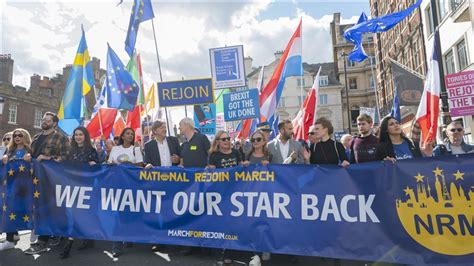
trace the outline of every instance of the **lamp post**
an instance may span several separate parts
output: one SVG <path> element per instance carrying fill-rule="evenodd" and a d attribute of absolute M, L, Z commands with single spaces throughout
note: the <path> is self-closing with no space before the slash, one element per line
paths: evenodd
<path fill-rule="evenodd" d="M 351 134 L 351 119 L 349 103 L 349 94 L 348 90 L 347 73 L 346 62 L 346 58 L 348 55 L 344 52 L 343 51 L 340 55 L 343 57 L 344 61 L 344 71 L 345 85 L 346 101 L 348 120 L 348 133 Z"/>

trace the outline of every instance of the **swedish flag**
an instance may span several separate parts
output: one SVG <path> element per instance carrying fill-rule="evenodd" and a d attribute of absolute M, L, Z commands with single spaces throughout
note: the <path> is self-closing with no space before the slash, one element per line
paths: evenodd
<path fill-rule="evenodd" d="M 78 126 L 83 115 L 84 96 L 89 93 L 89 92 L 94 85 L 94 78 L 91 64 L 86 41 L 84 30 L 82 27 L 82 36 L 79 45 L 72 67 L 64 93 L 63 100 L 62 100 L 58 114 L 59 120 L 70 120 L 76 121 Z M 68 128 L 69 123 L 60 123 L 59 126 L 67 133 L 73 129 Z"/>

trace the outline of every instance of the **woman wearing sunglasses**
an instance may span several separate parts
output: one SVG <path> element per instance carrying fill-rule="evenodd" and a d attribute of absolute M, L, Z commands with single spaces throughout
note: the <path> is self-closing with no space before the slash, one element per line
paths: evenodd
<path fill-rule="evenodd" d="M 261 130 L 257 130 L 250 135 L 250 141 L 252 145 L 250 152 L 246 156 L 243 165 L 247 166 L 250 164 L 261 164 L 264 166 L 271 162 L 271 155 L 268 151 L 267 146 L 267 140 L 265 134 Z"/>
<path fill-rule="evenodd" d="M 99 162 L 98 153 L 92 145 L 90 137 L 88 132 L 85 127 L 80 126 L 73 130 L 73 136 L 71 140 L 71 148 L 70 159 L 75 162 L 83 163 L 87 163 L 90 165 L 94 165 Z M 66 242 L 62 252 L 60 254 L 60 258 L 64 259 L 69 257 L 71 248 L 73 244 L 73 238 L 68 238 L 67 242 Z M 93 240 L 83 240 L 78 249 L 81 250 L 93 247 Z"/>
<path fill-rule="evenodd" d="M 28 132 L 24 129 L 18 128 L 13 131 L 12 138 L 7 147 L 5 155 L 3 155 L 2 160 L 3 164 L 7 164 L 9 160 L 24 160 L 31 163 L 31 138 Z M 0 244 L 0 250 L 10 249 L 14 248 L 16 243 L 19 239 L 18 232 L 7 232 L 7 236 L 6 241 Z"/>
<path fill-rule="evenodd" d="M 211 147 L 209 151 L 209 160 L 208 167 L 212 169 L 221 168 L 227 168 L 237 166 L 242 163 L 242 159 L 239 151 L 232 148 L 230 136 L 226 131 L 221 130 L 216 133 L 215 138 L 211 144 Z"/>
<path fill-rule="evenodd" d="M 405 136 L 400 126 L 400 123 L 393 116 L 384 117 L 381 122 L 378 136 L 379 140 L 379 144 L 376 153 L 377 160 L 388 160 L 394 162 L 398 160 L 410 159 L 425 156 L 431 156 L 433 148 L 431 144 L 427 144 L 421 150 L 418 143 L 413 141 Z"/>

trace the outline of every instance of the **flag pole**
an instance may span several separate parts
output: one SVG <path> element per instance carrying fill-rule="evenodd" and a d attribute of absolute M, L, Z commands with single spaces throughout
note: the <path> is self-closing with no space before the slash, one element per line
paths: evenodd
<path fill-rule="evenodd" d="M 159 56 L 158 48 L 157 44 L 157 40 L 156 35 L 154 23 L 154 19 L 155 18 L 151 19 L 152 25 L 153 34 L 154 38 L 156 54 L 158 66 L 160 78 L 160 82 L 164 82 L 163 81 L 161 66 Z M 170 130 L 170 126 L 168 122 L 168 116 L 167 107 L 165 107 L 166 120 L 167 126 L 168 135 L 171 136 Z"/>
<path fill-rule="evenodd" d="M 374 69 L 374 65 L 372 62 L 372 58 L 376 60 L 378 60 L 377 59 L 374 52 L 373 58 L 371 55 L 370 59 L 371 58 L 369 63 L 371 64 L 371 71 L 372 79 L 374 83 L 375 96 L 376 102 L 377 113 L 379 120 L 379 124 L 381 120 L 380 112 L 379 103 L 379 98 L 377 90 L 377 80 L 375 76 Z M 376 34 L 374 32 L 373 36 L 373 40 L 377 39 L 376 38 Z M 375 122 L 375 117 L 374 119 L 374 124 Z"/>
<path fill-rule="evenodd" d="M 304 75 L 303 62 L 302 58 L 301 57 L 302 62 L 301 63 L 300 70 L 301 68 L 301 76 L 302 78 L 300 84 L 300 99 L 303 99 L 302 105 L 304 103 L 303 94 Z M 303 120 L 302 135 L 303 139 L 305 139 L 305 133 L 304 122 Z M 301 24 L 301 40 L 302 38 L 302 22 Z M 303 119 L 304 117 L 304 105 L 302 109 L 303 115 Z M 301 19 L 302 21 L 302 18 Z"/>

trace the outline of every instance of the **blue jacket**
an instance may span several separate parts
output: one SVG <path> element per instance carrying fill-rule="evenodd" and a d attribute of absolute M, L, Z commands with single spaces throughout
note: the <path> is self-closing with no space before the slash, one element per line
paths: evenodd
<path fill-rule="evenodd" d="M 450 155 L 452 154 L 451 144 L 448 139 L 447 141 L 446 141 L 442 144 L 437 145 L 433 150 L 433 156 Z M 474 145 L 472 145 L 468 144 L 463 141 L 462 140 L 461 146 L 462 150 L 467 153 L 473 151 L 474 149 Z"/>

